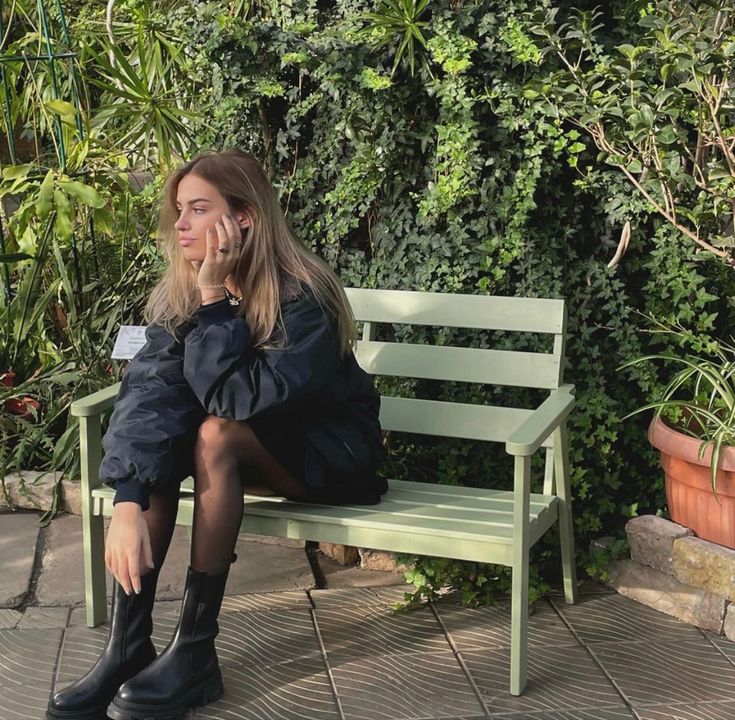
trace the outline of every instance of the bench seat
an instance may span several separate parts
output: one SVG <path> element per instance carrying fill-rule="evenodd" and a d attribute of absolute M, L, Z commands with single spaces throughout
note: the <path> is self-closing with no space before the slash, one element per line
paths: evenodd
<path fill-rule="evenodd" d="M 514 536 L 513 513 L 514 492 L 391 480 L 388 491 L 377 506 L 334 506 L 299 503 L 281 498 L 244 494 L 246 504 L 242 526 L 244 532 L 292 539 L 321 541 L 412 554 L 438 555 L 461 560 L 510 564 Z M 530 498 L 529 520 L 530 544 L 534 544 L 558 519 L 558 496 L 531 493 Z M 177 524 L 191 527 L 193 512 L 193 478 L 183 481 Z M 105 485 L 92 491 L 95 515 L 111 515 L 114 490 Z"/>

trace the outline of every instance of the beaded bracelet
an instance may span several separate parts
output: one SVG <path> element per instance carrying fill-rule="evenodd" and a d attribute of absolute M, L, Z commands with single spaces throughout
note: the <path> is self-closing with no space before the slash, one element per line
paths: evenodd
<path fill-rule="evenodd" d="M 226 298 L 231 306 L 237 306 L 242 299 L 235 296 L 230 292 L 225 283 L 219 284 L 206 284 L 202 285 L 196 284 L 196 288 L 217 288 L 219 287 L 224 288 L 224 298 Z"/>

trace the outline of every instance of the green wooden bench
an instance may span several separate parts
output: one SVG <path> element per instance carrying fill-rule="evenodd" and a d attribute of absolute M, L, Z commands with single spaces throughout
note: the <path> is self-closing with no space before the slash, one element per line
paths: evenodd
<path fill-rule="evenodd" d="M 538 388 L 551 391 L 536 410 L 382 396 L 380 419 L 384 430 L 501 442 L 514 458 L 513 491 L 469 488 L 392 480 L 382 502 L 375 506 L 341 507 L 311 505 L 247 494 L 242 530 L 251 533 L 310 541 L 321 541 L 398 552 L 501 564 L 512 568 L 511 672 L 510 693 L 520 696 L 527 683 L 528 574 L 530 548 L 558 520 L 566 603 L 576 602 L 575 558 L 568 461 L 566 419 L 575 404 L 573 385 L 562 384 L 566 320 L 563 300 L 461 295 L 423 292 L 346 288 L 356 320 L 363 322 L 363 334 L 355 353 L 362 367 L 371 374 Z M 114 492 L 97 479 L 101 456 L 101 412 L 113 405 L 120 383 L 73 402 L 71 413 L 79 417 L 87 625 L 93 628 L 106 620 L 106 602 L 103 517 L 112 515 Z M 373 341 L 376 323 L 411 324 L 553 334 L 553 352 L 539 353 Z M 531 493 L 531 456 L 540 448 L 546 449 L 543 493 Z M 191 527 L 193 511 L 193 478 L 183 483 L 177 523 Z"/>

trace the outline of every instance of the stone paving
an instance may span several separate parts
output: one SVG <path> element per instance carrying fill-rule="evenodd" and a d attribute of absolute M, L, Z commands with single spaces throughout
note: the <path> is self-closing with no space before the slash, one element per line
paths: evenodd
<path fill-rule="evenodd" d="M 723 720 L 735 717 L 735 643 L 675 620 L 598 585 L 585 585 L 578 605 L 566 607 L 558 592 L 538 603 L 530 622 L 528 690 L 519 698 L 509 695 L 509 608 L 504 604 L 478 609 L 465 609 L 450 595 L 421 609 L 396 613 L 390 606 L 404 594 L 401 575 L 345 568 L 321 556 L 320 564 L 328 588 L 317 590 L 306 554 L 298 542 L 241 536 L 220 618 L 220 633 L 216 642 L 225 682 L 225 695 L 217 702 L 189 713 L 186 719 L 319 720 L 479 720 L 485 718 L 544 720 Z M 50 693 L 75 681 L 94 663 L 106 640 L 108 627 L 86 628 L 83 608 L 80 517 L 61 514 L 47 528 L 39 529 L 37 512 L 0 513 L 0 720 L 42 719 Z M 188 557 L 185 529 L 179 527 L 161 575 L 159 599 L 154 610 L 154 643 L 160 652 L 176 625 Z"/>

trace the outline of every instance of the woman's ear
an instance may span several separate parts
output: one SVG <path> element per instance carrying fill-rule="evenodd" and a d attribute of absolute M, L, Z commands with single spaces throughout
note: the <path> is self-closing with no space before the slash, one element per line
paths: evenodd
<path fill-rule="evenodd" d="M 238 223 L 242 229 L 250 229 L 254 220 L 256 216 L 251 206 L 237 212 L 236 216 Z"/>

